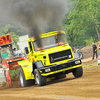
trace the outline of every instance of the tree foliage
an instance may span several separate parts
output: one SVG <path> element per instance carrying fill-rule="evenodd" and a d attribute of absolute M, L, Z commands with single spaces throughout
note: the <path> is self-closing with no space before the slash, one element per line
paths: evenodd
<path fill-rule="evenodd" d="M 0 30 L 0 37 L 2 35 L 11 34 L 12 39 L 13 41 L 13 45 L 16 46 L 17 46 L 17 44 L 19 40 L 19 35 L 16 34 L 16 31 L 12 31 L 11 29 L 13 26 L 12 27 L 9 23 L 8 25 L 5 25 L 5 27 L 1 27 Z"/>
<path fill-rule="evenodd" d="M 86 45 L 86 40 L 90 40 L 91 36 L 93 39 L 92 43 L 93 42 L 98 42 L 96 41 L 100 40 L 100 34 L 99 36 L 100 26 L 100 0 L 70 0 L 69 2 L 71 6 L 72 7 L 70 12 L 66 15 L 66 19 L 64 21 L 64 26 L 67 32 L 68 38 L 68 42 L 69 40 L 70 45 L 74 46 L 77 45 Z M 73 39 L 73 41 L 71 41 L 71 36 Z"/>

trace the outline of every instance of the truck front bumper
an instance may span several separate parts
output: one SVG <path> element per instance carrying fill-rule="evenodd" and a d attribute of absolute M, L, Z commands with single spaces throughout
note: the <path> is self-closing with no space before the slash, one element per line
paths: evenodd
<path fill-rule="evenodd" d="M 79 59 L 74 59 L 76 60 L 69 61 L 65 63 L 63 63 L 56 65 L 56 64 L 51 66 L 43 67 L 38 69 L 41 75 L 43 76 L 47 76 L 52 75 L 58 73 L 59 73 L 70 70 L 83 66 L 81 64 L 81 60 Z"/>

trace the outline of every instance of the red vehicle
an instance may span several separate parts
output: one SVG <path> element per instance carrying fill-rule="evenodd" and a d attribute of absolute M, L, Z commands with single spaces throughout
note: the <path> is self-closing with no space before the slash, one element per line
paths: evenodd
<path fill-rule="evenodd" d="M 14 52 L 12 48 L 12 42 L 13 44 L 11 37 L 11 35 L 3 35 L 5 36 L 0 36 L 0 59 L 1 67 L 3 67 L 5 71 L 6 79 L 9 87 L 11 83 L 11 79 L 12 79 L 18 75 L 18 70 L 17 70 L 20 66 L 20 64 L 19 66 L 17 62 L 23 60 L 27 58 L 19 56 L 17 55 L 18 56 L 14 56 Z M 7 55 L 9 56 L 4 56 L 6 55 L 3 56 L 3 53 L 9 54 Z"/>

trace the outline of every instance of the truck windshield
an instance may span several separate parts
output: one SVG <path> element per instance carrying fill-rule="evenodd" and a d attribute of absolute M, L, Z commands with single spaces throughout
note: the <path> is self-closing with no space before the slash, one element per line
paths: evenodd
<path fill-rule="evenodd" d="M 41 39 L 42 45 L 42 47 L 40 47 L 38 46 L 36 41 L 34 42 L 33 43 L 35 51 L 38 51 L 42 49 L 45 49 L 58 46 L 60 45 L 67 44 L 66 37 L 65 39 L 65 34 L 57 34 L 59 35 L 50 36 L 52 37 L 43 38 Z"/>

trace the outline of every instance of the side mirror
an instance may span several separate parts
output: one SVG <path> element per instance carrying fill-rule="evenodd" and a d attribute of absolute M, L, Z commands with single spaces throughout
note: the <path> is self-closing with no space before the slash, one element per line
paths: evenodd
<path fill-rule="evenodd" d="M 25 51 L 27 55 L 29 52 L 28 47 L 25 47 Z"/>

